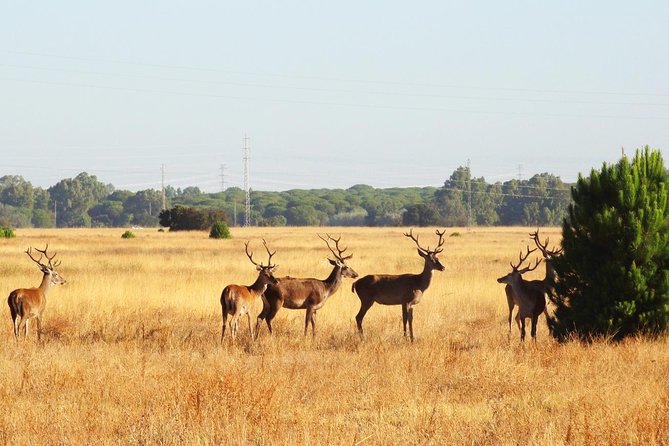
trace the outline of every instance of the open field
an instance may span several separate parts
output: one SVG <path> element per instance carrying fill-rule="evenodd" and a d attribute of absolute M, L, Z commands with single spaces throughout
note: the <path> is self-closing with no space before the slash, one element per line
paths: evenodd
<path fill-rule="evenodd" d="M 121 230 L 18 230 L 16 239 L 0 241 L 0 293 L 40 284 L 41 273 L 24 253 L 28 246 L 43 248 L 46 242 L 62 262 L 59 271 L 69 284 L 52 288 L 43 318 L 43 341 L 14 342 L 7 306 L 0 327 L 0 392 L 4 414 L 0 419 L 0 444 L 384 444 L 669 444 L 669 347 L 667 340 L 557 344 L 550 338 L 542 315 L 536 346 L 529 339 L 521 346 L 515 326 L 509 339 L 503 286 L 494 280 L 510 271 L 509 263 L 530 242 L 526 228 L 450 229 L 440 258 L 447 271 L 434 273 L 432 284 L 414 313 L 415 343 L 403 339 L 400 307 L 373 306 L 364 320 L 366 341 L 357 339 L 354 317 L 360 305 L 348 279 L 318 314 L 316 338 L 303 337 L 304 311 L 281 310 L 274 321 L 275 335 L 270 337 L 264 325 L 257 342 L 250 341 L 246 319 L 242 318 L 237 345 L 219 343 L 221 324 L 219 296 L 226 283 L 252 284 L 256 271 L 244 254 L 243 241 L 250 238 L 256 261 L 266 261 L 261 236 L 277 251 L 278 275 L 325 278 L 330 271 L 325 244 L 316 237 L 317 228 L 233 228 L 233 241 L 210 240 L 205 233 L 160 233 L 155 230 L 136 230 L 137 239 L 121 240 Z M 401 228 L 329 228 L 355 256 L 348 262 L 359 274 L 419 272 L 423 264 L 412 241 L 402 236 Z M 434 229 L 417 229 L 422 244 L 435 246 Z M 560 233 L 553 229 L 541 231 L 557 242 Z M 530 277 L 542 277 L 544 270 L 541 265 Z"/>

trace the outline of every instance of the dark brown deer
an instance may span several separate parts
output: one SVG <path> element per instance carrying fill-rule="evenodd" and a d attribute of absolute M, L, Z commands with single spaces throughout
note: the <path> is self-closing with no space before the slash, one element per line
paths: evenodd
<path fill-rule="evenodd" d="M 271 253 L 264 238 L 263 243 L 268 254 L 268 261 L 266 266 L 257 263 L 252 259 L 253 253 L 249 253 L 248 247 L 249 241 L 245 242 L 245 248 L 246 254 L 249 259 L 256 267 L 259 273 L 255 282 L 251 286 L 235 285 L 229 285 L 225 287 L 221 295 L 222 319 L 222 327 L 221 342 L 223 342 L 227 318 L 228 314 L 232 315 L 230 325 L 232 340 L 234 342 L 238 330 L 239 320 L 240 316 L 246 314 L 248 322 L 251 339 L 254 339 L 253 328 L 251 324 L 250 311 L 253 306 L 253 302 L 263 294 L 269 285 L 275 285 L 279 282 L 273 277 L 273 272 L 277 265 L 271 265 L 271 258 L 277 251 Z"/>
<path fill-rule="evenodd" d="M 383 305 L 402 305 L 404 336 L 407 337 L 407 323 L 411 341 L 414 342 L 413 325 L 413 306 L 419 303 L 424 293 L 430 284 L 433 270 L 443 271 L 445 268 L 436 256 L 443 251 L 443 238 L 445 231 L 435 231 L 439 238 L 437 247 L 433 250 L 422 248 L 418 242 L 418 238 L 413 236 L 412 230 L 404 236 L 411 238 L 418 247 L 418 253 L 425 261 L 422 273 L 417 274 L 385 275 L 368 275 L 354 282 L 352 288 L 358 295 L 361 302 L 361 306 L 356 318 L 358 330 L 361 338 L 363 337 L 362 321 L 369 308 L 376 302 Z"/>
<path fill-rule="evenodd" d="M 542 254 L 546 268 L 546 274 L 543 282 L 546 292 L 550 293 L 554 286 L 556 275 L 552 263 L 553 258 L 561 253 L 563 249 L 548 249 L 549 238 L 548 237 L 542 245 L 539 235 L 539 229 L 536 231 L 529 234 Z M 511 286 L 507 284 L 505 287 L 505 291 L 509 312 L 508 318 L 509 330 L 509 334 L 511 331 L 512 314 L 516 304 L 515 303 L 516 300 Z M 520 331 L 521 325 L 520 318 L 517 313 L 515 320 Z M 547 319 L 549 317 L 547 308 L 545 307 L 543 312 Z"/>
<path fill-rule="evenodd" d="M 318 235 L 326 244 L 334 257 L 334 259 L 328 259 L 333 266 L 331 273 L 326 279 L 281 277 L 278 284 L 269 286 L 263 297 L 263 309 L 258 317 L 256 327 L 256 335 L 258 334 L 262 319 L 266 321 L 270 334 L 273 332 L 271 323 L 280 308 L 295 309 L 306 309 L 304 333 L 305 337 L 310 323 L 312 328 L 312 335 L 315 335 L 315 320 L 317 311 L 323 307 L 329 296 L 333 295 L 339 288 L 344 277 L 355 278 L 359 275 L 350 267 L 346 263 L 353 255 L 343 256 L 347 248 L 340 248 L 339 244 L 341 236 L 336 239 L 327 234 L 327 239 Z M 328 242 L 333 240 L 335 250 Z"/>
<path fill-rule="evenodd" d="M 542 280 L 535 280 L 527 281 L 522 278 L 522 274 L 532 271 L 541 263 L 541 259 L 537 259 L 535 264 L 531 267 L 520 268 L 530 254 L 536 250 L 536 248 L 531 250 L 528 245 L 526 254 L 519 253 L 519 261 L 517 265 L 510 263 L 512 270 L 510 273 L 497 279 L 498 283 L 504 283 L 511 286 L 515 305 L 519 308 L 516 319 L 520 321 L 520 327 L 521 341 L 525 340 L 525 322 L 527 318 L 531 318 L 531 335 L 533 340 L 536 341 L 536 328 L 539 315 L 545 310 L 546 302 L 546 289 Z"/>
<path fill-rule="evenodd" d="M 21 329 L 24 329 L 25 337 L 28 338 L 28 323 L 30 319 L 35 319 L 37 323 L 37 334 L 38 340 L 40 339 L 41 325 L 41 317 L 46 305 L 46 296 L 53 284 L 65 284 L 66 280 L 59 275 L 55 270 L 61 263 L 60 261 L 53 262 L 56 252 L 51 256 L 47 255 L 48 247 L 48 243 L 44 250 L 34 249 L 41 254 L 38 260 L 32 256 L 32 248 L 27 248 L 26 253 L 30 259 L 37 264 L 43 274 L 42 283 L 36 288 L 27 288 L 17 289 L 11 292 L 8 297 L 8 303 L 13 324 L 15 337 L 18 341 Z M 44 255 L 49 262 L 46 264 L 41 262 Z"/>

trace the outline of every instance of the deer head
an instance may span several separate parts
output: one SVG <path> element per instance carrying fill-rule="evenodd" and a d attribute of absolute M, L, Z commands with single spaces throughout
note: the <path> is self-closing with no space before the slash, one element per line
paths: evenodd
<path fill-rule="evenodd" d="M 317 234 L 326 244 L 328 248 L 334 256 L 334 259 L 327 259 L 332 265 L 340 268 L 341 270 L 342 277 L 354 278 L 358 278 L 358 273 L 346 264 L 346 260 L 352 258 L 352 254 L 345 257 L 343 255 L 347 248 L 340 249 L 339 244 L 340 239 L 341 241 L 341 236 L 336 239 L 327 234 L 326 233 L 327 239 L 323 237 L 319 234 Z M 337 252 L 330 246 L 329 240 L 333 241 Z"/>
<path fill-rule="evenodd" d="M 436 234 L 439 236 L 437 246 L 433 251 L 429 247 L 425 248 L 421 247 L 418 240 L 418 237 L 413 235 L 411 228 L 409 233 L 404 233 L 405 236 L 411 238 L 417 246 L 418 254 L 425 259 L 426 265 L 432 270 L 444 271 L 445 267 L 441 263 L 437 257 L 437 255 L 443 251 L 442 247 L 444 243 L 443 237 L 445 233 L 445 231 L 436 230 Z"/>
<path fill-rule="evenodd" d="M 525 255 L 523 255 L 522 250 L 519 254 L 519 261 L 517 265 L 514 265 L 511 261 L 510 263 L 512 270 L 510 273 L 504 276 L 497 279 L 498 283 L 504 283 L 509 284 L 513 281 L 519 279 L 524 273 L 532 271 L 537 268 L 540 263 L 541 263 L 541 259 L 537 259 L 533 267 L 528 266 L 521 269 L 520 267 L 532 252 L 536 251 L 537 248 L 530 250 L 529 246 L 527 246 L 527 251 Z"/>
<path fill-rule="evenodd" d="M 245 247 L 246 255 L 250 260 L 256 267 L 259 272 L 259 277 L 263 282 L 263 283 L 275 285 L 278 284 L 278 280 L 273 275 L 274 271 L 279 265 L 272 265 L 271 260 L 272 256 L 277 252 L 270 252 L 266 242 L 263 238 L 263 244 L 268 254 L 268 260 L 266 266 L 261 263 L 259 264 L 254 261 L 252 257 L 253 253 L 249 253 L 248 247 L 249 241 L 245 242 Z"/>
<path fill-rule="evenodd" d="M 34 250 L 40 253 L 39 259 L 35 259 L 32 254 L 32 247 L 30 247 L 25 251 L 32 261 L 36 263 L 44 275 L 49 277 L 52 284 L 65 284 L 67 281 L 54 270 L 62 263 L 60 261 L 52 262 L 57 253 L 55 253 L 51 256 L 48 255 L 48 243 L 43 251 L 36 248 Z M 49 262 L 46 264 L 42 262 L 44 256 Z"/>

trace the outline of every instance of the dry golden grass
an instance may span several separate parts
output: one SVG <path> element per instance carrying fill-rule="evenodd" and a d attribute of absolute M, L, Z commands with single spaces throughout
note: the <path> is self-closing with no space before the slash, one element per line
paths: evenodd
<path fill-rule="evenodd" d="M 432 285 L 414 312 L 415 344 L 402 337 L 400 307 L 373 306 L 364 320 L 366 341 L 358 341 L 354 318 L 359 306 L 348 279 L 318 314 L 318 337 L 302 337 L 304 311 L 281 310 L 275 320 L 275 336 L 270 338 L 264 325 L 257 343 L 251 341 L 243 318 L 237 345 L 220 344 L 220 292 L 227 283 L 251 284 L 257 274 L 244 254 L 243 241 L 250 238 L 258 259 L 265 258 L 260 239 L 265 236 L 276 253 L 279 275 L 325 278 L 330 271 L 325 244 L 316 237 L 317 228 L 234 229 L 232 241 L 209 240 L 205 233 L 170 234 L 152 230 L 136 231 L 137 239 L 121 240 L 121 230 L 18 230 L 16 239 L 0 241 L 0 291 L 6 296 L 14 288 L 36 286 L 42 275 L 23 252 L 29 245 L 41 247 L 47 242 L 63 262 L 59 271 L 70 283 L 51 290 L 43 324 L 43 340 L 14 341 L 7 309 L 0 330 L 0 394 L 4 413 L 0 420 L 0 443 L 5 444 L 419 444 L 669 444 L 669 349 L 666 340 L 558 344 L 550 339 L 542 316 L 536 347 L 530 341 L 521 346 L 515 326 L 509 340 L 503 287 L 494 280 L 509 271 L 508 264 L 529 241 L 526 228 L 457 230 L 461 236 L 448 238 L 441 258 L 448 270 L 434 274 Z M 419 272 L 423 263 L 401 229 L 335 228 L 354 256 L 349 263 L 359 274 Z M 417 230 L 422 242 L 434 245 L 434 230 Z M 544 232 L 557 242 L 559 235 L 556 229 Z"/>

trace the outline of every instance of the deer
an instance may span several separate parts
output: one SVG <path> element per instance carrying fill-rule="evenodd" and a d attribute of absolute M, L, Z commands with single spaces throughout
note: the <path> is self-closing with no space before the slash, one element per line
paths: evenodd
<path fill-rule="evenodd" d="M 548 293 L 552 290 L 554 283 L 556 274 L 552 264 L 552 259 L 561 253 L 562 249 L 557 250 L 554 248 L 550 250 L 547 248 L 549 240 L 547 237 L 543 245 L 539 238 L 539 228 L 537 231 L 529 233 L 529 235 L 535 243 L 540 252 L 542 253 L 546 267 L 546 275 L 543 281 L 545 287 Z M 516 300 L 514 294 L 513 289 L 508 283 L 505 287 L 505 291 L 509 312 L 508 317 L 509 333 L 511 332 L 512 320 L 512 315 L 516 304 Z M 521 326 L 520 318 L 517 313 L 515 320 L 519 330 L 520 330 Z M 547 308 L 545 307 L 543 312 L 547 319 L 549 317 Z"/>
<path fill-rule="evenodd" d="M 431 282 L 433 270 L 444 271 L 445 267 L 440 261 L 437 256 L 443 249 L 445 231 L 435 230 L 438 237 L 437 247 L 433 250 L 421 247 L 417 236 L 413 236 L 413 228 L 405 236 L 412 239 L 416 244 L 418 253 L 424 260 L 424 266 L 422 272 L 418 274 L 411 274 L 391 275 L 387 274 L 367 275 L 353 283 L 352 290 L 357 293 L 361 303 L 360 309 L 356 317 L 357 328 L 361 339 L 364 339 L 362 323 L 367 312 L 375 302 L 384 305 L 401 305 L 403 322 L 404 335 L 406 339 L 408 324 L 410 340 L 414 342 L 413 321 L 413 307 L 418 304 Z"/>
<path fill-rule="evenodd" d="M 262 320 L 265 320 L 270 333 L 273 334 L 272 321 L 281 308 L 293 309 L 297 310 L 306 309 L 304 331 L 305 337 L 311 324 L 312 336 L 316 335 L 315 323 L 317 311 L 324 306 L 328 298 L 338 290 L 344 278 L 358 278 L 358 273 L 345 263 L 354 256 L 352 254 L 344 256 L 345 251 L 349 248 L 341 248 L 339 244 L 342 236 L 335 238 L 326 233 L 326 239 L 317 233 L 320 239 L 324 241 L 334 258 L 327 261 L 334 267 L 326 279 L 281 277 L 278 284 L 269 285 L 263 297 L 263 311 L 258 315 L 256 327 L 256 336 L 258 335 Z M 330 241 L 335 245 L 331 246 Z"/>
<path fill-rule="evenodd" d="M 278 281 L 273 274 L 278 265 L 271 265 L 271 258 L 276 252 L 271 252 L 266 242 L 263 238 L 263 243 L 268 254 L 268 260 L 266 265 L 256 263 L 253 259 L 253 252 L 249 253 L 249 241 L 245 242 L 245 252 L 250 261 L 255 265 L 259 275 L 253 284 L 248 286 L 231 284 L 226 286 L 223 290 L 221 296 L 220 301 L 222 309 L 222 322 L 221 343 L 223 343 L 226 328 L 227 316 L 232 315 L 230 322 L 230 330 L 233 343 L 235 342 L 239 324 L 239 319 L 244 313 L 247 317 L 251 339 L 255 339 L 251 323 L 250 312 L 256 299 L 260 298 L 270 285 L 277 285 Z"/>
<path fill-rule="evenodd" d="M 34 249 L 41 254 L 38 260 L 33 256 L 31 246 L 24 252 L 29 256 L 32 261 L 36 263 L 43 274 L 42 280 L 39 286 L 35 288 L 23 288 L 17 289 L 11 292 L 8 297 L 8 303 L 13 324 L 14 334 L 18 342 L 21 329 L 24 329 L 24 336 L 27 340 L 29 329 L 29 321 L 35 318 L 37 325 L 37 339 L 41 340 L 41 317 L 46 305 L 46 297 L 52 285 L 61 285 L 67 282 L 55 269 L 61 265 L 60 261 L 53 261 L 57 253 L 50 256 L 48 254 L 48 243 L 44 250 Z M 45 257 L 48 263 L 41 261 Z"/>
<path fill-rule="evenodd" d="M 512 271 L 506 275 L 497 279 L 497 282 L 506 284 L 511 287 L 513 294 L 514 302 L 519 308 L 516 318 L 520 323 L 520 340 L 524 342 L 526 331 L 525 325 L 527 317 L 531 319 L 531 334 L 532 338 L 536 343 L 536 329 L 538 318 L 541 313 L 545 311 L 547 291 L 543 280 L 535 280 L 527 281 L 522 278 L 522 274 L 535 270 L 541 262 L 541 259 L 537 259 L 534 265 L 525 267 L 521 269 L 521 266 L 532 252 L 536 251 L 536 248 L 531 250 L 527 245 L 527 251 L 524 256 L 521 250 L 519 257 L 519 261 L 517 265 L 510 262 Z"/>

